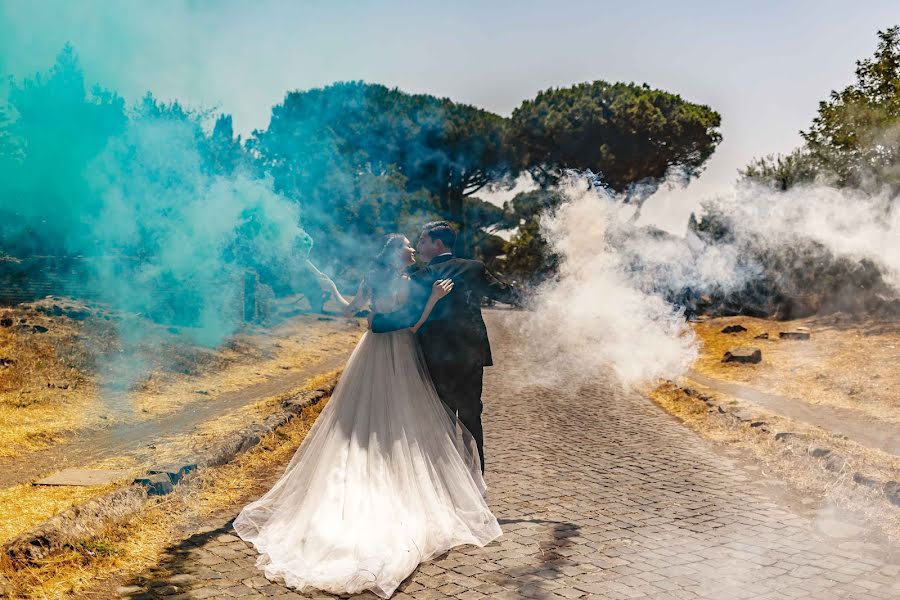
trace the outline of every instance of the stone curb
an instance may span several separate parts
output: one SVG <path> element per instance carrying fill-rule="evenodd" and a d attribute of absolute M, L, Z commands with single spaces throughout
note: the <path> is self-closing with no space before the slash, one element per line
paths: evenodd
<path fill-rule="evenodd" d="M 240 454 L 259 444 L 262 438 L 288 423 L 305 409 L 330 396 L 337 382 L 337 376 L 316 390 L 302 392 L 282 401 L 282 410 L 265 418 L 262 423 L 246 427 L 211 445 L 205 447 L 189 459 L 175 463 L 176 467 L 166 467 L 153 469 L 132 484 L 68 509 L 3 545 L 2 551 L 15 562 L 21 564 L 34 564 L 65 549 L 73 547 L 97 535 L 106 527 L 141 511 L 152 496 L 169 493 L 182 482 L 188 483 L 192 480 L 191 473 L 197 468 L 220 466 L 232 461 Z"/>
<path fill-rule="evenodd" d="M 790 445 L 798 445 L 805 444 L 807 454 L 819 461 L 824 469 L 834 473 L 851 472 L 853 467 L 846 459 L 831 448 L 813 444 L 806 435 L 790 431 L 776 432 L 770 430 L 766 421 L 754 415 L 748 410 L 721 402 L 712 396 L 669 380 L 669 383 L 681 390 L 685 395 L 703 402 L 708 407 L 707 414 L 728 420 L 729 424 L 749 426 L 761 434 L 771 436 L 775 441 Z M 900 506 L 900 482 L 890 481 L 885 482 L 870 478 L 858 472 L 852 472 L 852 480 L 858 485 L 882 492 L 886 500 L 896 506 Z"/>

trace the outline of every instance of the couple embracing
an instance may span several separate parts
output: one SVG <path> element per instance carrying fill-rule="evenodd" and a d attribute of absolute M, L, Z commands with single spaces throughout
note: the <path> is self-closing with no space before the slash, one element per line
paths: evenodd
<path fill-rule="evenodd" d="M 493 277 L 481 262 L 454 257 L 456 232 L 446 221 L 426 224 L 414 249 L 403 235 L 390 235 L 352 300 L 345 299 L 326 275 L 320 274 L 322 282 L 350 316 L 370 305 L 369 329 L 353 351 L 334 394 L 277 483 L 263 497 L 245 507 L 234 522 L 235 531 L 259 550 L 257 564 L 269 578 L 300 590 L 317 589 L 337 594 L 354 594 L 369 590 L 387 599 L 418 564 L 461 544 L 485 545 L 502 533 L 485 500 L 481 390 L 483 367 L 493 364 L 481 307 L 483 297 L 512 303 L 513 290 Z M 417 253 L 428 265 L 411 272 Z"/>

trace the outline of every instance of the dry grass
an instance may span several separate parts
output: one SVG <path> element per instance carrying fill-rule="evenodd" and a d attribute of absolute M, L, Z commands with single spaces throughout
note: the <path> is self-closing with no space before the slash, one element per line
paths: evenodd
<path fill-rule="evenodd" d="M 858 515 L 894 541 L 900 540 L 900 512 L 890 504 L 881 492 L 858 485 L 853 480 L 853 473 L 859 473 L 883 482 L 895 478 L 900 470 L 900 458 L 883 452 L 865 447 L 843 438 L 834 436 L 819 428 L 807 426 L 764 410 L 753 410 L 766 423 L 769 431 L 790 431 L 802 434 L 805 438 L 790 443 L 776 442 L 774 436 L 745 424 L 731 423 L 710 411 L 705 403 L 684 393 L 677 385 L 666 383 L 647 393 L 655 402 L 706 438 L 747 450 L 754 456 L 761 472 L 788 483 L 802 495 L 824 507 L 833 505 Z M 844 458 L 848 464 L 839 473 L 825 469 L 822 461 L 809 455 L 808 451 L 813 445 L 829 448 Z M 737 401 L 718 392 L 702 390 L 727 405 Z"/>
<path fill-rule="evenodd" d="M 0 490 L 0 543 L 8 541 L 74 505 L 80 504 L 92 498 L 103 494 L 115 488 L 116 484 L 101 486 L 76 487 L 68 486 L 33 486 L 29 484 L 21 484 Z"/>
<path fill-rule="evenodd" d="M 52 599 L 84 595 L 101 581 L 112 576 L 127 577 L 134 575 L 158 563 L 168 547 L 178 539 L 181 531 L 207 516 L 248 501 L 263 491 L 267 482 L 297 449 L 326 403 L 322 402 L 306 411 L 287 426 L 267 437 L 255 448 L 239 457 L 231 464 L 198 472 L 193 483 L 182 487 L 135 517 L 111 527 L 100 536 L 41 565 L 26 568 L 12 564 L 8 558 L 0 559 L 0 573 L 8 579 L 14 590 L 14 597 Z"/>
<path fill-rule="evenodd" d="M 698 371 L 713 378 L 744 384 L 762 391 L 784 395 L 811 403 L 851 409 L 889 423 L 900 423 L 900 363 L 895 359 L 900 351 L 900 323 L 843 323 L 836 317 L 807 319 L 789 322 L 780 322 L 744 317 L 708 319 L 695 325 L 695 330 L 702 343 L 701 355 L 693 367 Z M 759 347 L 763 355 L 762 363 L 754 365 L 720 362 L 726 350 L 741 346 Z M 778 332 L 794 329 L 799 326 L 810 328 L 812 338 L 806 341 L 779 340 Z M 742 324 L 748 331 L 735 334 L 721 334 L 721 329 L 730 324 Z M 753 337 L 767 331 L 769 340 L 758 340 Z"/>
<path fill-rule="evenodd" d="M 57 441 L 62 432 L 97 425 L 102 421 L 102 413 L 94 403 L 97 389 L 89 373 L 94 357 L 81 338 L 81 324 L 67 319 L 54 319 L 31 310 L 5 310 L 1 316 L 15 320 L 15 326 L 0 328 L 0 358 L 11 359 L 15 363 L 0 367 L 0 456 L 16 456 L 22 452 L 44 447 Z M 44 333 L 35 333 L 30 328 L 33 324 L 49 329 Z M 26 319 L 28 323 L 20 324 L 19 319 Z"/>
<path fill-rule="evenodd" d="M 98 312 L 82 322 L 48 313 L 48 309 L 57 302 L 90 309 L 68 300 L 50 299 L 0 311 L 0 317 L 13 319 L 12 327 L 0 327 L 0 359 L 12 359 L 14 363 L 0 367 L 0 457 L 17 457 L 60 442 L 71 432 L 98 428 L 114 423 L 138 422 L 162 416 L 211 399 L 317 363 L 336 350 L 352 348 L 362 331 L 342 320 L 326 321 L 310 315 L 298 316 L 270 330 L 255 328 L 234 336 L 219 348 L 211 349 L 194 346 L 160 326 L 149 323 L 139 325 L 148 332 L 148 342 L 135 349 L 123 368 L 135 369 L 132 382 L 116 366 L 123 355 L 116 328 L 127 317 Z M 131 382 L 120 388 L 102 385 L 101 367 Z M 34 333 L 34 325 L 47 328 L 46 332 Z"/>
<path fill-rule="evenodd" d="M 117 485 L 80 487 L 62 486 L 58 487 L 21 484 L 0 491 L 0 542 L 7 541 L 71 507 L 112 490 Z M 279 409 L 282 400 L 299 392 L 317 389 L 338 376 L 341 369 L 311 377 L 302 387 L 287 393 L 262 399 L 216 419 L 204 423 L 189 436 L 174 437 L 157 443 L 153 456 L 153 464 L 162 464 L 182 459 L 194 453 L 196 449 L 219 440 L 252 422 L 261 420 Z M 127 469 L 137 475 L 151 465 L 130 455 L 120 455 L 96 462 L 88 468 L 117 469 Z"/>

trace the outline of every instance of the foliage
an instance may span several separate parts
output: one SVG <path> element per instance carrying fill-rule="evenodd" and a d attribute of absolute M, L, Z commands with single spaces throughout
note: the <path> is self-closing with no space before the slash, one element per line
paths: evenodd
<path fill-rule="evenodd" d="M 739 172 L 742 177 L 747 180 L 770 186 L 779 191 L 784 191 L 799 184 L 812 182 L 819 176 L 815 160 L 806 149 L 797 149 L 786 155 L 770 155 L 763 158 L 757 158 Z"/>
<path fill-rule="evenodd" d="M 588 170 L 600 174 L 604 183 L 615 191 L 623 191 L 637 182 L 662 180 L 670 169 L 681 168 L 687 177 L 696 176 L 721 140 L 719 114 L 708 107 L 687 102 L 677 95 L 641 85 L 595 81 L 566 88 L 550 89 L 540 92 L 535 99 L 526 101 L 513 112 L 510 127 L 510 141 L 520 168 L 528 170 L 543 185 L 555 182 L 565 169 Z"/>
<path fill-rule="evenodd" d="M 877 33 L 880 41 L 873 58 L 857 61 L 856 82 L 840 91 L 832 92 L 829 99 L 820 103 L 817 115 L 808 131 L 802 134 L 810 153 L 822 168 L 836 175 L 840 184 L 858 186 L 864 184 L 866 178 L 872 177 L 878 182 L 900 185 L 900 27 L 896 26 Z"/>
<path fill-rule="evenodd" d="M 398 221 L 385 218 L 372 229 L 373 222 L 356 223 L 341 197 L 353 194 L 359 178 L 381 178 L 383 184 L 394 187 L 395 208 L 391 215 L 411 213 L 430 218 L 447 218 L 464 227 L 468 224 L 465 199 L 492 182 L 502 179 L 506 172 L 503 144 L 504 119 L 481 109 L 424 94 L 409 94 L 377 84 L 348 82 L 317 89 L 288 93 L 283 103 L 273 108 L 271 123 L 265 131 L 256 131 L 247 145 L 267 172 L 271 173 L 279 190 L 298 200 L 317 223 L 321 236 L 329 240 L 343 231 L 352 235 L 396 229 Z M 370 215 L 380 212 L 372 205 L 362 211 Z"/>
<path fill-rule="evenodd" d="M 856 62 L 856 81 L 842 90 L 832 92 L 827 100 L 820 102 L 817 114 L 808 131 L 801 132 L 805 145 L 788 155 L 756 159 L 740 173 L 747 179 L 768 184 L 780 190 L 785 190 L 795 185 L 820 179 L 837 186 L 875 189 L 887 184 L 900 192 L 900 27 L 896 26 L 878 32 L 879 43 L 873 57 Z"/>

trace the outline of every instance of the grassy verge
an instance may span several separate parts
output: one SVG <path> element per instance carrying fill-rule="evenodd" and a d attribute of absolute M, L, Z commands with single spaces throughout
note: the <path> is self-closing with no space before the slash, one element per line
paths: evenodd
<path fill-rule="evenodd" d="M 204 517 L 248 501 L 265 489 L 265 484 L 289 459 L 303 440 L 327 401 L 323 401 L 307 410 L 280 430 L 268 436 L 257 446 L 225 466 L 200 470 L 190 485 L 178 487 L 175 493 L 157 500 L 139 515 L 110 527 L 101 535 L 40 565 L 29 567 L 14 564 L 7 558 L 0 559 L 0 574 L 6 578 L 12 588 L 14 598 L 62 598 L 80 595 L 103 580 L 113 576 L 126 577 L 136 574 L 158 562 L 168 546 L 178 539 L 181 531 Z"/>
<path fill-rule="evenodd" d="M 700 400 L 687 394 L 677 385 L 666 383 L 647 393 L 651 399 L 703 437 L 748 451 L 755 460 L 755 467 L 761 475 L 789 483 L 809 503 L 823 510 L 836 507 L 859 516 L 873 530 L 878 530 L 894 542 L 900 541 L 900 510 L 888 502 L 881 491 L 856 484 L 854 474 L 858 473 L 884 481 L 896 478 L 900 470 L 900 458 L 865 447 L 821 429 L 804 425 L 767 411 L 754 409 L 754 413 L 766 422 L 765 428 L 752 426 L 748 423 L 738 423 L 722 417 Z M 831 448 L 846 460 L 846 466 L 836 471 L 826 469 L 822 461 L 811 456 L 809 450 L 816 447 Z M 778 442 L 771 432 L 788 431 L 802 434 L 791 442 Z M 726 405 L 736 401 L 720 393 L 703 390 Z"/>
<path fill-rule="evenodd" d="M 102 495 L 131 480 L 132 476 L 116 484 L 101 486 L 71 487 L 34 486 L 30 484 L 22 484 L 0 490 L 0 543 L 8 541 L 67 509 Z M 314 390 L 335 379 L 341 373 L 339 369 L 312 377 L 300 388 L 289 393 L 262 399 L 239 410 L 204 423 L 189 436 L 174 438 L 158 444 L 154 454 L 154 462 L 161 464 L 191 455 L 196 448 L 215 441 L 254 421 L 259 421 L 279 410 L 282 400 L 302 391 Z M 137 461 L 131 456 L 116 456 L 87 466 L 91 468 L 130 470 L 137 476 L 151 465 Z"/>

